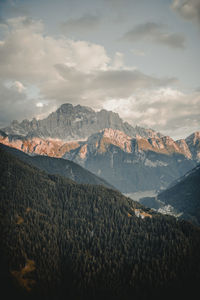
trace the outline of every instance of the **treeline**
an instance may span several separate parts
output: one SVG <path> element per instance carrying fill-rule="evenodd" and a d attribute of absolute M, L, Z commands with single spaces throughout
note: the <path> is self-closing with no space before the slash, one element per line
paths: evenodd
<path fill-rule="evenodd" d="M 190 294 L 198 285 L 200 277 L 200 230 L 186 222 L 177 220 L 173 217 L 159 215 L 126 198 L 119 193 L 101 186 L 79 185 L 65 178 L 53 175 L 49 175 L 23 162 L 0 149 L 0 189 L 1 276 L 2 294 L 4 290 L 9 297 L 19 295 L 23 298 L 44 299 L 144 299 L 171 297 L 175 293 L 184 292 Z M 152 218 L 147 217 L 143 219 L 135 216 L 134 208 L 138 208 L 151 214 Z"/>

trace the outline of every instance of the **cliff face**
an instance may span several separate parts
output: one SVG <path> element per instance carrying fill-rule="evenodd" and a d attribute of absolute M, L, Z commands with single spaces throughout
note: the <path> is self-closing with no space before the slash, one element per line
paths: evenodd
<path fill-rule="evenodd" d="M 4 133 L 4 135 L 0 133 L 0 143 L 15 148 L 24 152 L 32 155 L 36 154 L 41 155 L 46 155 L 52 157 L 57 157 L 57 158 L 61 157 L 67 152 L 78 147 L 79 147 L 79 143 L 75 141 L 64 142 L 64 141 L 57 139 L 45 139 L 36 137 L 30 138 L 26 138 L 21 136 L 5 135 Z"/>
<path fill-rule="evenodd" d="M 109 128 L 93 135 L 86 141 L 81 143 L 79 147 L 66 153 L 63 158 L 75 161 L 86 168 L 104 178 L 124 192 L 132 192 L 140 190 L 152 190 L 166 188 L 172 181 L 181 176 L 195 166 L 197 162 L 197 155 L 192 153 L 187 145 L 186 141 L 176 142 L 169 137 L 161 137 L 157 136 L 150 138 L 143 138 L 140 136 L 133 138 L 118 130 L 114 130 Z"/>
<path fill-rule="evenodd" d="M 16 148 L 32 155 L 36 154 L 54 157 L 62 157 L 75 162 L 84 167 L 90 171 L 103 178 L 123 192 L 133 192 L 141 190 L 157 190 L 165 188 L 173 181 L 178 178 L 191 169 L 198 163 L 200 155 L 199 142 L 199 133 L 195 133 L 184 140 L 175 141 L 169 137 L 161 137 L 154 135 L 154 137 L 145 138 L 138 135 L 134 138 L 121 131 L 107 128 L 92 135 L 85 141 L 70 141 L 66 142 L 56 139 L 47 139 L 35 137 L 31 138 L 9 135 L 2 132 L 0 136 L 0 142 L 8 146 Z"/>
<path fill-rule="evenodd" d="M 133 127 L 129 124 L 121 119 L 118 114 L 109 111 L 103 110 L 96 112 L 90 108 L 78 105 L 74 106 L 70 104 L 63 104 L 46 118 L 42 120 L 33 119 L 32 121 L 25 120 L 21 122 L 13 121 L 10 127 L 4 128 L 0 133 L 0 142 L 8 146 L 16 148 L 32 155 L 36 154 L 54 157 L 62 157 L 74 161 L 96 174 L 102 177 L 115 186 L 124 192 L 132 192 L 140 190 L 152 190 L 165 188 L 174 180 L 181 176 L 195 166 L 200 160 L 200 132 L 196 132 L 185 139 L 175 141 L 168 136 L 165 136 L 150 129 L 146 129 L 139 127 Z"/>

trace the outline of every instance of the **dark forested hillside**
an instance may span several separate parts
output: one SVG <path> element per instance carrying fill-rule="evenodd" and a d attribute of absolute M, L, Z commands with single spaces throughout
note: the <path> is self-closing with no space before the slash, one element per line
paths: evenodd
<path fill-rule="evenodd" d="M 167 205 L 173 206 L 177 211 L 182 213 L 181 218 L 189 220 L 195 224 L 200 225 L 200 165 L 199 165 L 177 181 L 174 182 L 169 188 L 158 195 L 158 199 Z"/>
<path fill-rule="evenodd" d="M 160 215 L 123 196 L 118 192 L 106 188 L 102 186 L 80 185 L 59 176 L 47 174 L 23 162 L 0 148 L 0 226 L 1 242 L 0 247 L 1 261 L 0 281 L 2 295 L 6 291 L 6 299 L 14 299 L 20 295 L 21 299 L 96 299 L 152 299 L 170 297 L 183 292 L 189 295 L 198 287 L 200 276 L 200 230 L 184 221 L 177 221 L 174 217 Z"/>
<path fill-rule="evenodd" d="M 78 183 L 90 184 L 99 185 L 103 185 L 110 188 L 115 188 L 112 186 L 107 182 L 103 179 L 99 177 L 87 170 L 75 163 L 71 161 L 65 159 L 49 157 L 50 156 L 35 155 L 37 156 L 31 156 L 21 151 L 14 148 L 9 147 L 0 143 L 0 148 L 10 153 L 15 156 L 21 160 L 38 168 L 47 172 L 47 173 L 60 175 L 68 178 L 73 180 Z"/>

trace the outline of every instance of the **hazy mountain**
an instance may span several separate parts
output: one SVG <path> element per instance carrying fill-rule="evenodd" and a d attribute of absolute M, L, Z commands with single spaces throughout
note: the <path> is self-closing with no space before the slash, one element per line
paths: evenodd
<path fill-rule="evenodd" d="M 52 113 L 46 118 L 42 120 L 38 120 L 34 119 L 32 121 L 24 120 L 20 123 L 16 120 L 12 122 L 10 126 L 3 129 L 3 131 L 7 134 L 26 136 L 29 138 L 31 137 L 52 138 L 56 138 L 68 141 L 71 140 L 75 140 L 84 139 L 88 137 L 92 134 L 97 132 L 105 128 L 111 128 L 120 130 L 133 137 L 137 135 L 140 135 L 144 137 L 151 137 L 155 135 L 161 135 L 150 129 L 146 129 L 136 126 L 135 128 L 126 122 L 121 119 L 118 114 L 110 111 L 103 110 L 96 112 L 90 108 L 80 105 L 74 106 L 71 104 L 62 104 L 56 111 Z"/>
<path fill-rule="evenodd" d="M 193 159 L 189 148 L 185 149 L 169 137 L 165 137 L 141 138 L 143 137 L 132 138 L 121 131 L 110 129 L 105 129 L 90 137 L 77 148 L 66 153 L 63 157 L 76 162 L 94 173 L 99 175 L 121 190 L 126 193 L 141 190 L 156 190 L 167 187 L 172 181 L 181 176 L 196 165 L 196 161 Z"/>
<path fill-rule="evenodd" d="M 1 271 L 0 276 L 1 293 L 7 299 L 25 299 L 62 300 L 66 299 L 75 300 L 110 299 L 116 300 L 147 299 L 166 299 L 183 295 L 190 298 L 192 290 L 194 294 L 198 291 L 200 276 L 200 262 L 199 258 L 200 240 L 200 230 L 185 221 L 177 221 L 175 218 L 158 214 L 123 196 L 118 192 L 98 186 L 86 185 L 79 185 L 63 177 L 47 174 L 30 165 L 23 162 L 9 153 L 0 148 L 0 231 L 1 235 L 0 252 Z"/>
<path fill-rule="evenodd" d="M 112 186 L 103 179 L 93 174 L 89 171 L 85 169 L 73 162 L 65 159 L 48 157 L 49 156 L 43 156 L 39 155 L 33 156 L 28 155 L 18 150 L 4 145 L 0 143 L 0 148 L 10 153 L 15 156 L 21 160 L 38 168 L 45 171 L 50 174 L 57 174 L 73 180 L 78 183 L 87 184 L 99 185 L 103 185 L 110 188 L 115 188 Z"/>

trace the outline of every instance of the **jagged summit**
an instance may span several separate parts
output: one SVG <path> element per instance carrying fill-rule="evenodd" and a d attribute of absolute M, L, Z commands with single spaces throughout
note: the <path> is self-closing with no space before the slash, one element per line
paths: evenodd
<path fill-rule="evenodd" d="M 36 137 L 45 138 L 58 138 L 64 140 L 75 140 L 88 138 L 91 135 L 105 128 L 110 128 L 114 129 L 119 130 L 132 137 L 136 137 L 138 135 L 146 138 L 158 135 L 155 131 L 137 126 L 133 127 L 128 123 L 123 121 L 117 113 L 103 109 L 97 112 L 90 108 L 86 106 L 77 105 L 75 106 L 69 103 L 65 103 L 60 106 L 55 112 L 53 112 L 47 117 L 41 120 L 36 120 L 35 118 L 30 121 L 26 119 L 20 123 L 17 121 L 13 121 L 10 125 L 2 130 L 7 134 Z"/>
<path fill-rule="evenodd" d="M 192 156 L 196 158 L 195 159 L 199 162 L 200 162 L 200 131 L 197 131 L 195 132 L 186 138 L 185 141 L 187 144 L 190 150 Z"/>

